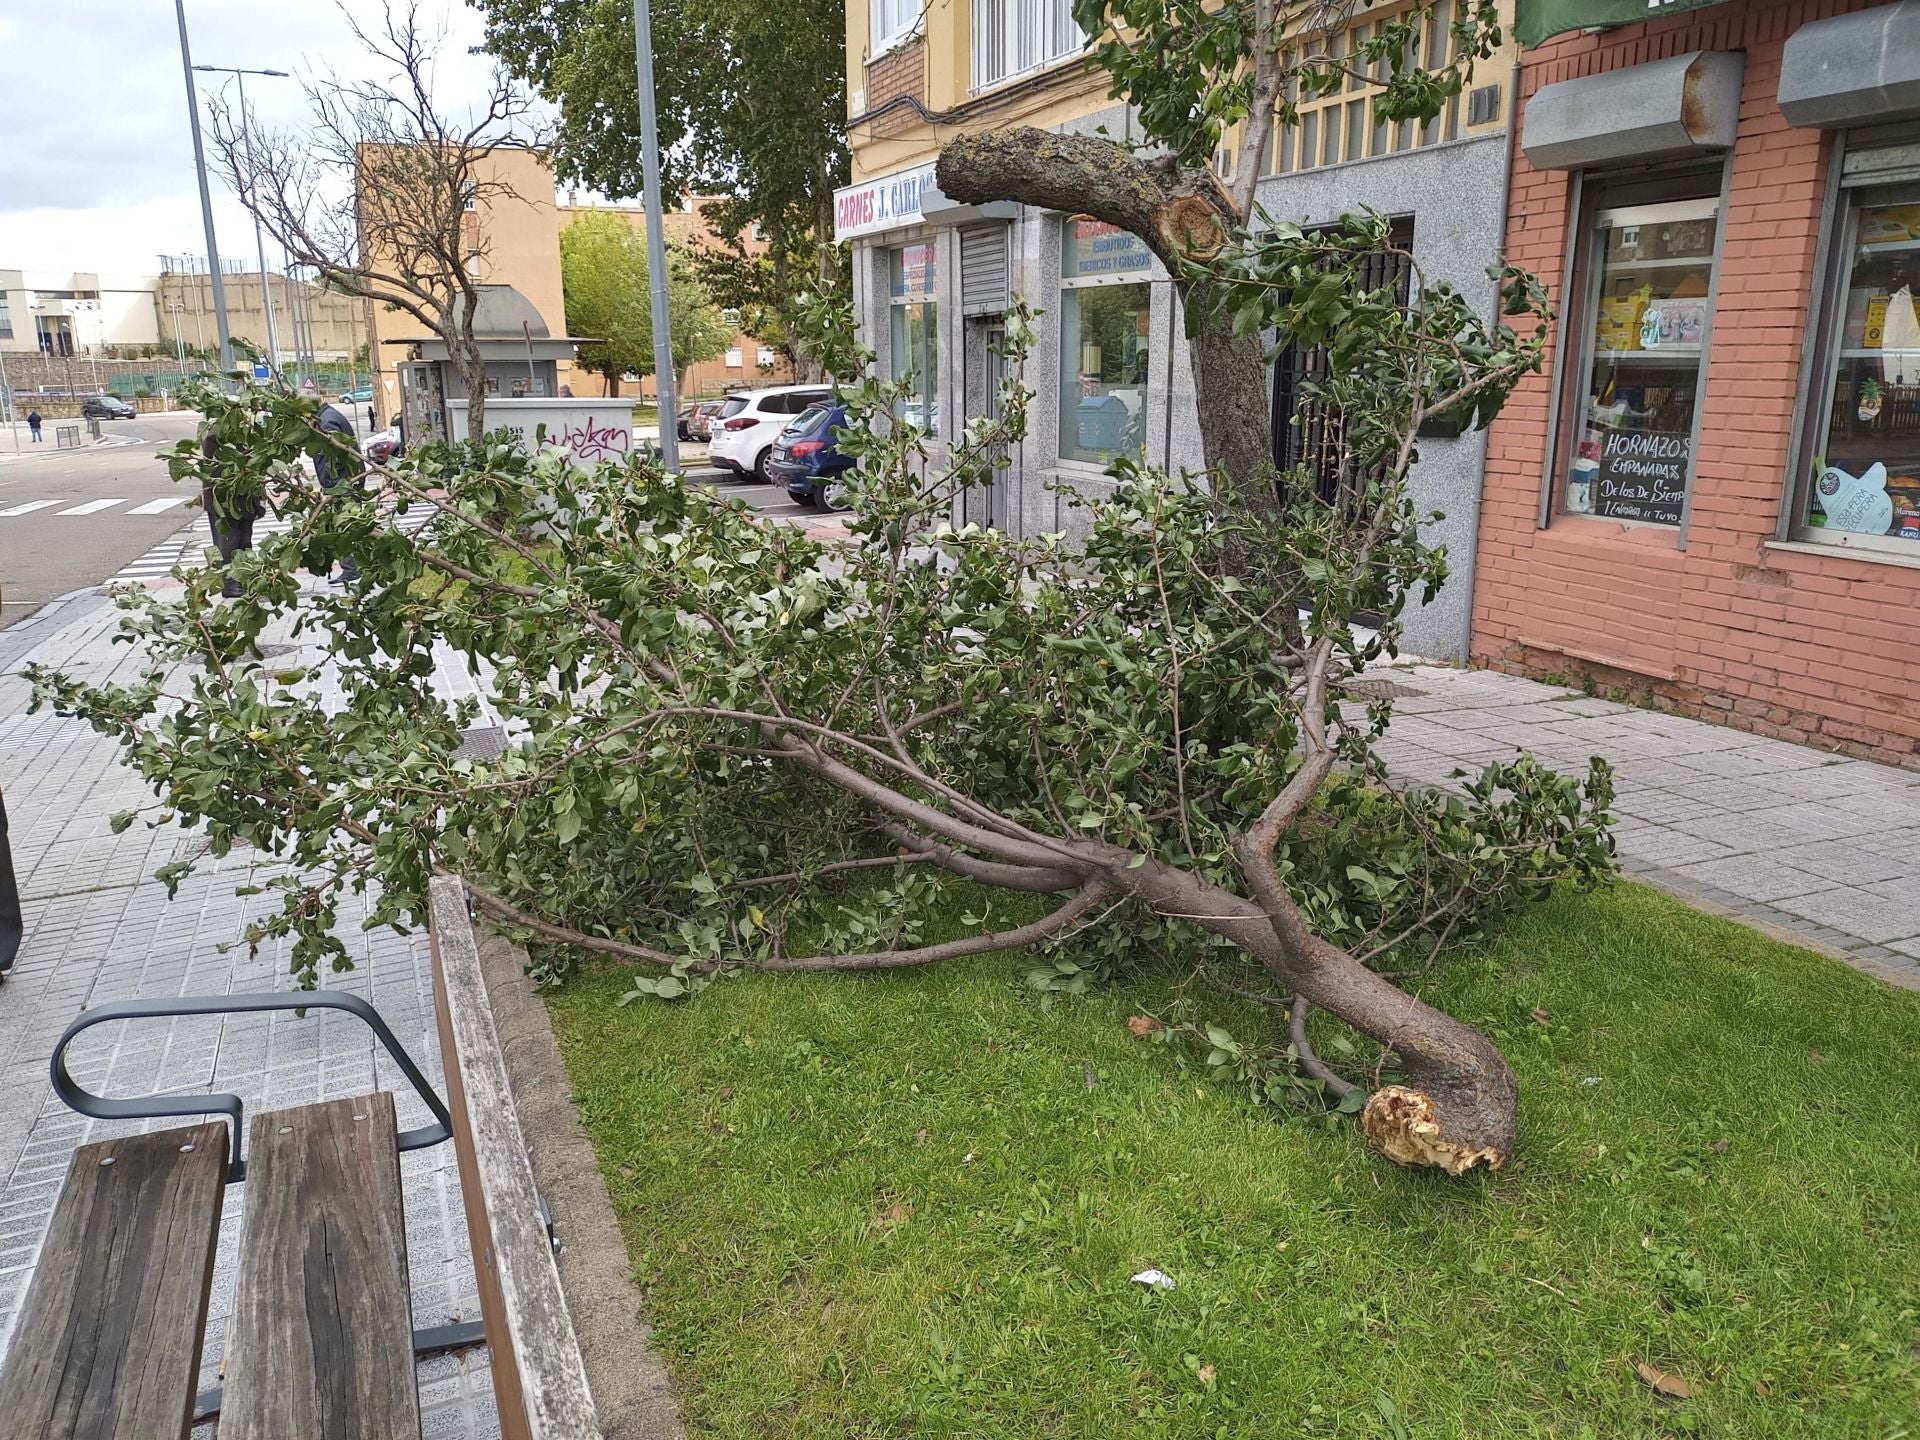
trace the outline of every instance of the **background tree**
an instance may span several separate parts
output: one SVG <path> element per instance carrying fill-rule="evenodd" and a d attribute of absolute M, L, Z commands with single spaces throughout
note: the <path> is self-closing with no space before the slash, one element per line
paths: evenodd
<path fill-rule="evenodd" d="M 443 341 L 468 393 L 468 438 L 485 434 L 484 363 L 472 330 L 488 254 L 487 227 L 475 221 L 495 208 L 522 203 L 489 162 L 499 150 L 534 144 L 531 97 L 502 69 L 495 70 L 484 96 L 462 115 L 439 109 L 432 92 L 436 40 L 421 24 L 417 0 L 386 8 L 379 30 L 363 29 L 350 10 L 342 13 L 368 59 L 389 67 L 388 79 L 350 81 L 327 75 L 306 82 L 312 122 L 299 132 L 266 130 L 222 103 L 212 106 L 211 133 L 216 163 L 240 198 L 297 265 L 313 267 L 322 286 L 406 313 Z"/>
<path fill-rule="evenodd" d="M 656 80 L 665 187 L 670 193 L 686 189 L 722 197 L 707 213 L 722 240 L 702 273 L 719 303 L 750 317 L 757 309 L 784 315 L 799 284 L 838 290 L 846 286 L 839 249 L 832 243 L 831 193 L 850 176 L 844 116 L 844 11 L 835 0 L 666 0 L 653 8 Z M 640 151 L 631 6 L 623 0 L 475 0 L 487 17 L 487 50 L 558 109 L 552 154 L 558 175 L 618 197 L 640 193 Z M 784 329 L 761 320 L 747 330 L 799 359 Z M 767 244 L 765 265 L 752 261 L 742 238 L 757 225 Z"/>
<path fill-rule="evenodd" d="M 649 278 L 645 239 L 623 216 L 610 211 L 584 210 L 561 232 L 560 243 L 567 326 L 570 334 L 595 337 L 594 343 L 579 346 L 578 362 L 606 378 L 610 395 L 617 395 L 624 374 L 649 375 L 654 371 Z M 736 338 L 689 262 L 676 246 L 668 252 L 668 295 L 673 357 L 677 371 L 721 354 Z"/>

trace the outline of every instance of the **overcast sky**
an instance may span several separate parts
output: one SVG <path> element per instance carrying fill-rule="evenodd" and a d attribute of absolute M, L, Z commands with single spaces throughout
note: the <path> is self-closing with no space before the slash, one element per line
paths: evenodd
<path fill-rule="evenodd" d="M 161 254 L 205 253 L 173 0 L 116 0 L 108 5 L 0 0 L 0 54 L 9 57 L 0 91 L 0 135 L 7 139 L 0 165 L 0 268 L 152 274 Z M 185 0 L 194 63 L 288 70 L 300 77 L 330 68 L 348 76 L 373 71 L 334 0 Z M 481 39 L 481 17 L 458 0 L 422 0 L 421 14 L 445 29 L 434 91 L 443 108 L 457 111 L 481 93 L 487 62 L 465 53 Z M 249 78 L 248 100 L 263 124 L 296 128 L 307 114 L 299 79 Z M 211 181 L 220 254 L 255 264 L 251 221 L 215 178 Z M 364 26 L 377 27 L 383 13 L 381 0 L 345 0 Z M 204 97 L 231 78 L 200 73 L 205 127 Z"/>

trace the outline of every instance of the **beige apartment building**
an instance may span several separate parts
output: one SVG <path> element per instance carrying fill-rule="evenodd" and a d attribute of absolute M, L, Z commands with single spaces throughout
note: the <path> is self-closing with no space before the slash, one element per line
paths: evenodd
<path fill-rule="evenodd" d="M 485 284 L 511 287 L 526 304 L 487 309 L 521 316 L 534 342 L 567 336 L 558 241 L 559 220 L 552 174 L 542 153 L 530 148 L 501 148 L 484 157 L 484 181 L 469 210 L 466 243 L 476 277 Z M 362 305 L 374 379 L 374 404 L 380 425 L 390 424 L 403 409 L 403 378 L 423 373 L 405 368 L 422 363 L 417 354 L 432 337 L 425 325 L 405 311 L 370 300 Z M 571 384 L 571 359 L 559 358 L 550 368 L 543 357 L 526 365 L 488 364 L 488 394 L 524 397 Z"/>
<path fill-rule="evenodd" d="M 1174 469 L 1201 465 L 1190 365 L 1173 285 L 1161 266 L 1135 237 L 1088 218 L 1006 203 L 959 207 L 939 192 L 933 173 L 940 143 L 956 134 L 1021 125 L 1129 139 L 1139 134 L 1129 109 L 1109 98 L 1105 73 L 1091 69 L 1067 0 L 852 0 L 846 10 L 848 108 L 853 182 L 835 195 L 835 237 L 852 245 L 856 314 L 884 373 L 917 386 L 909 412 L 939 439 L 992 409 L 1002 376 L 1001 318 L 1016 295 L 1040 312 L 1036 347 L 1026 362 L 1030 430 L 1000 482 L 963 497 L 960 517 L 1030 535 L 1073 526 L 1059 483 L 1093 494 L 1110 484 L 1104 470 L 1121 453 Z M 1430 283 L 1447 280 L 1491 315 L 1498 298 L 1485 270 L 1499 258 L 1505 217 L 1513 53 L 1479 64 L 1468 89 L 1427 126 L 1375 124 L 1368 100 L 1374 84 L 1357 77 L 1336 93 L 1300 103 L 1300 125 L 1275 131 L 1257 198 L 1270 214 L 1315 226 L 1367 207 L 1392 217 L 1401 243 L 1417 257 Z M 1445 512 L 1431 533 L 1452 555 L 1456 578 L 1408 620 L 1406 645 L 1419 654 L 1465 658 L 1485 434 L 1426 436 L 1412 482 L 1420 508 Z M 1274 364 L 1274 449 L 1281 464 L 1318 466 L 1338 454 L 1337 418 L 1313 413 L 1297 391 L 1322 358 L 1290 351 Z M 1459 0 L 1440 0 L 1426 26 L 1425 53 L 1444 48 Z M 1362 10 L 1336 50 L 1347 53 L 1400 5 Z"/>

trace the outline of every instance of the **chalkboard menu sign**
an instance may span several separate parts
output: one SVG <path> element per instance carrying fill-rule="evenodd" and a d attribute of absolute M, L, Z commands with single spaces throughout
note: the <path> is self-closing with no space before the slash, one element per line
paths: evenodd
<path fill-rule="evenodd" d="M 1691 462 L 1692 436 L 1687 432 L 1634 431 L 1609 429 L 1602 436 L 1597 472 L 1593 478 L 1592 513 L 1606 518 L 1674 524 L 1680 523 Z"/>

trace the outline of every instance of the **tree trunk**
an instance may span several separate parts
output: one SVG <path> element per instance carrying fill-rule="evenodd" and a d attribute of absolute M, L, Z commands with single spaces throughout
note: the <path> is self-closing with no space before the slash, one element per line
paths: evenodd
<path fill-rule="evenodd" d="M 1160 913 L 1196 917 L 1203 928 L 1229 939 L 1258 961 L 1279 988 L 1303 997 L 1396 1052 L 1407 1084 L 1376 1089 L 1361 1119 L 1370 1143 L 1393 1161 L 1408 1166 L 1435 1166 L 1455 1175 L 1478 1165 L 1497 1170 L 1511 1156 L 1517 1121 L 1517 1082 L 1497 1047 L 1480 1032 L 1407 993 L 1342 950 L 1310 934 L 1289 898 L 1263 906 L 1187 871 L 1150 859 L 1138 864 L 1117 852 L 1102 876 L 1116 890 L 1128 892 Z"/>
<path fill-rule="evenodd" d="M 615 370 L 610 367 L 604 374 L 607 384 L 607 393 L 610 398 L 617 398 L 620 394 L 621 375 Z"/>
<path fill-rule="evenodd" d="M 937 184 L 947 197 L 965 205 L 1007 200 L 1115 224 L 1141 238 L 1175 277 L 1186 260 L 1204 261 L 1216 253 L 1236 221 L 1232 203 L 1205 167 L 1182 167 L 1167 159 L 1141 159 L 1114 142 L 1097 136 L 1059 135 L 1028 126 L 957 137 L 942 148 L 937 164 Z M 1228 327 L 1211 325 L 1187 337 L 1195 375 L 1200 433 L 1207 465 L 1228 475 L 1249 499 L 1270 491 L 1261 478 L 1271 465 L 1267 368 L 1258 336 L 1234 337 Z"/>

